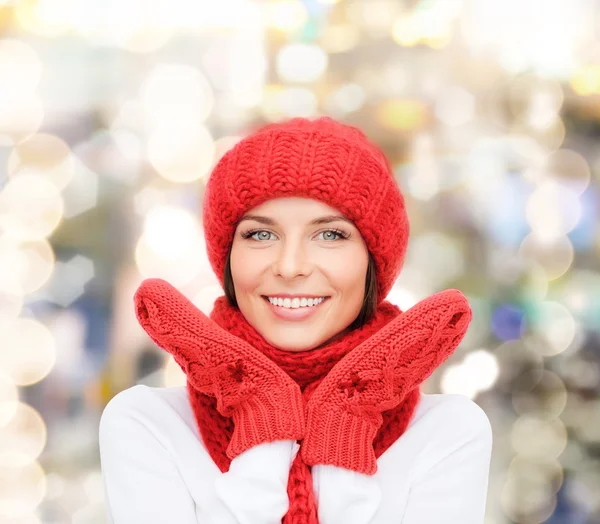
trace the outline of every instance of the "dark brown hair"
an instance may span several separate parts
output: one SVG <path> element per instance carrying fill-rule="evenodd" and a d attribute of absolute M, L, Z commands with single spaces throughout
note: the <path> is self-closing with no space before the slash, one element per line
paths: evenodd
<path fill-rule="evenodd" d="M 371 319 L 377 308 L 377 282 L 376 277 L 375 262 L 370 252 L 366 275 L 365 290 L 362 307 L 357 317 L 347 328 L 350 331 L 361 327 Z M 227 257 L 224 270 L 224 289 L 225 295 L 230 305 L 234 307 L 238 307 L 235 295 L 234 285 L 230 265 L 231 246 Z"/>

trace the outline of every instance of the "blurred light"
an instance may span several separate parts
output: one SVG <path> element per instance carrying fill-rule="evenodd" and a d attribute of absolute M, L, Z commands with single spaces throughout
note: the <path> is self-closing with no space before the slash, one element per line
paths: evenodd
<path fill-rule="evenodd" d="M 553 490 L 548 485 L 537 482 L 527 482 L 513 474 L 507 478 L 500 495 L 500 501 L 503 512 L 514 522 L 525 523 L 533 522 L 541 523 L 547 520 L 555 511 L 557 504 L 556 496 L 553 494 Z"/>
<path fill-rule="evenodd" d="M 402 167 L 402 177 L 405 181 L 406 188 L 412 196 L 420 200 L 427 201 L 438 195 L 441 189 L 443 175 L 437 161 L 434 141 L 432 136 L 428 133 L 422 132 L 417 134 L 411 144 L 411 150 L 410 157 L 411 163 Z"/>
<path fill-rule="evenodd" d="M 163 380 L 163 387 L 172 387 L 185 386 L 187 382 L 187 377 L 180 367 L 176 362 L 172 356 L 168 356 L 164 369 Z"/>
<path fill-rule="evenodd" d="M 196 295 L 191 302 L 207 316 L 209 316 L 213 308 L 216 299 L 224 294 L 220 284 L 216 284 L 212 285 L 204 286 Z"/>
<path fill-rule="evenodd" d="M 4 425 L 0 427 L 0 467 L 22 467 L 32 462 L 38 458 L 46 445 L 47 435 L 46 426 L 39 412 L 27 404 L 18 401 L 13 417 Z"/>
<path fill-rule="evenodd" d="M 83 478 L 83 486 L 88 499 L 91 503 L 104 502 L 104 490 L 102 474 L 100 471 L 94 470 L 87 472 Z"/>
<path fill-rule="evenodd" d="M 397 306 L 402 310 L 400 311 L 405 311 L 409 309 L 416 304 L 419 300 L 417 294 L 408 289 L 399 286 L 397 281 L 386 298 L 388 301 Z"/>
<path fill-rule="evenodd" d="M 486 350 L 481 349 L 481 350 L 472 351 L 466 356 L 462 365 L 472 370 L 473 374 L 478 377 L 478 382 L 477 387 L 479 391 L 489 390 L 495 383 L 499 374 L 498 362 L 495 355 Z"/>
<path fill-rule="evenodd" d="M 512 398 L 512 403 L 514 408 L 517 413 L 525 415 L 526 414 L 547 419 L 553 419 L 559 417 L 563 412 L 567 403 L 567 390 L 565 385 L 561 378 L 556 374 L 546 370 L 535 369 L 521 374 L 515 381 L 513 385 Z"/>
<path fill-rule="evenodd" d="M 404 310 L 413 305 L 423 298 L 434 292 L 434 289 L 424 273 L 420 269 L 419 267 L 406 264 L 394 284 L 391 293 L 394 293 L 397 300 L 396 304 Z"/>
<path fill-rule="evenodd" d="M 17 386 L 10 376 L 6 374 L 3 370 L 0 370 L 0 428 L 6 426 L 15 416 L 19 403 L 19 396 Z"/>
<path fill-rule="evenodd" d="M 320 41 L 321 47 L 329 54 L 343 53 L 351 50 L 356 47 L 360 41 L 361 35 L 358 27 L 351 24 L 342 24 L 328 23 L 324 29 Z"/>
<path fill-rule="evenodd" d="M 25 94 L 12 98 L 0 96 L 0 146 L 12 145 L 24 139 L 37 131 L 41 126 L 45 116 L 41 98 L 36 94 Z"/>
<path fill-rule="evenodd" d="M 530 384 L 535 384 L 535 379 L 539 377 L 544 366 L 543 357 L 529 347 L 521 340 L 514 340 L 503 343 L 495 349 L 493 353 L 497 360 L 499 368 L 499 374 L 497 382 L 497 386 L 507 393 L 512 394 L 514 386 L 520 376 L 527 377 L 532 377 Z M 524 389 L 528 389 L 526 385 Z"/>
<path fill-rule="evenodd" d="M 500 340 L 506 341 L 510 340 L 517 339 L 521 336 L 522 331 L 525 321 L 525 312 L 519 307 L 512 304 L 501 304 L 494 309 L 491 318 L 491 326 L 493 334 Z"/>
<path fill-rule="evenodd" d="M 547 129 L 557 121 L 565 97 L 560 83 L 553 79 L 543 78 L 533 75 L 520 75 L 510 81 L 508 92 L 508 98 L 509 108 L 515 117 L 525 123 L 532 129 L 539 131 Z"/>
<path fill-rule="evenodd" d="M 560 419 L 547 420 L 528 415 L 524 415 L 519 418 L 513 426 L 511 439 L 513 447 L 517 453 L 525 457 L 541 460 L 555 459 L 562 453 L 566 446 L 567 442 L 567 431 L 564 425 Z"/>
<path fill-rule="evenodd" d="M 144 233 L 149 247 L 166 259 L 176 260 L 184 257 L 186 253 L 192 249 L 193 244 L 197 242 L 200 237 L 200 228 L 195 217 L 189 211 L 175 207 L 162 206 L 151 209 L 145 218 Z"/>
<path fill-rule="evenodd" d="M 434 288 L 439 288 L 444 286 L 446 282 L 455 280 L 462 275 L 465 269 L 465 263 L 463 255 L 456 242 L 446 235 L 438 232 L 429 232 L 420 235 L 413 239 L 408 249 L 406 256 L 407 263 L 420 268 L 420 270 L 431 283 Z"/>
<path fill-rule="evenodd" d="M 442 90 L 436 99 L 435 114 L 439 120 L 448 126 L 454 127 L 462 125 L 468 122 L 473 118 L 475 109 L 475 99 L 473 95 L 463 88 L 459 86 L 451 86 Z"/>
<path fill-rule="evenodd" d="M 567 236 L 548 239 L 543 237 L 539 238 L 537 232 L 528 234 L 521 243 L 518 253 L 524 260 L 538 264 L 542 267 L 548 280 L 554 280 L 564 275 L 569 269 L 573 263 L 574 259 L 574 250 L 571 242 Z"/>
<path fill-rule="evenodd" d="M 41 521 L 33 512 L 29 514 L 21 515 L 18 517 L 10 517 L 8 521 L 3 519 L 0 515 L 0 524 L 46 524 Z"/>
<path fill-rule="evenodd" d="M 355 83 L 349 83 L 343 85 L 331 94 L 325 103 L 326 106 L 330 112 L 339 115 L 343 115 L 357 111 L 363 106 L 366 100 L 366 95 L 364 89 L 359 85 Z"/>
<path fill-rule="evenodd" d="M 41 101 L 35 92 L 40 82 L 43 66 L 39 57 L 33 48 L 26 43 L 15 39 L 0 39 L 0 78 L 10 80 L 0 83 L 0 145 L 12 145 L 40 128 L 43 117 L 43 110 Z"/>
<path fill-rule="evenodd" d="M 515 123 L 511 128 L 511 133 L 524 134 L 528 134 L 531 136 L 549 151 L 553 151 L 559 149 L 564 142 L 566 135 L 566 130 L 564 122 L 559 118 L 557 118 L 545 128 L 541 129 L 536 129 L 519 122 Z"/>
<path fill-rule="evenodd" d="M 36 35 L 50 38 L 59 36 L 64 33 L 69 29 L 70 25 L 69 15 L 74 9 L 77 4 L 77 0 L 19 0 L 16 4 L 16 18 L 23 28 Z"/>
<path fill-rule="evenodd" d="M 442 377 L 440 380 L 440 388 L 443 394 L 460 394 L 472 399 L 478 394 L 478 379 L 472 374 L 472 370 L 462 365 L 449 365 L 444 368 Z"/>
<path fill-rule="evenodd" d="M 10 273 L 5 273 L 4 259 L 2 257 L 3 253 L 0 249 L 0 332 L 3 327 L 9 324 L 17 318 L 22 310 L 24 299 L 24 294 L 21 286 L 14 280 L 14 276 Z"/>
<path fill-rule="evenodd" d="M 32 462 L 22 467 L 14 467 L 0 466 L 0 516 L 11 517 L 19 517 L 26 516 L 35 510 L 44 498 L 46 487 L 46 479 L 44 471 L 38 462 Z"/>
<path fill-rule="evenodd" d="M 312 83 L 320 79 L 326 71 L 328 63 L 328 55 L 318 46 L 311 44 L 294 43 L 283 46 L 278 53 L 276 57 L 276 64 L 277 72 L 281 80 L 287 82 Z"/>
<path fill-rule="evenodd" d="M 70 147 L 61 139 L 53 135 L 42 133 L 38 133 L 19 143 L 15 146 L 8 160 L 8 173 L 12 176 L 23 173 L 38 175 L 53 183 L 59 190 L 63 189 L 72 179 L 74 172 L 74 167 Z"/>
<path fill-rule="evenodd" d="M 542 355 L 547 357 L 556 355 L 563 352 L 570 347 L 574 340 L 578 328 L 570 311 L 564 306 L 556 302 L 546 301 L 544 302 L 536 303 L 534 308 L 527 314 L 527 332 L 523 338 L 526 344 Z"/>
<path fill-rule="evenodd" d="M 214 150 L 214 143 L 211 135 L 207 127 L 188 118 L 175 122 L 171 121 L 154 130 L 148 140 L 147 152 L 149 161 L 162 177 L 172 182 L 186 183 L 206 176 L 213 164 Z"/>
<path fill-rule="evenodd" d="M 304 5 L 298 0 L 278 0 L 269 2 L 265 7 L 265 20 L 267 24 L 274 28 L 282 31 L 289 32 L 300 29 L 308 20 L 308 14 Z"/>
<path fill-rule="evenodd" d="M 117 129 L 110 131 L 102 128 L 93 132 L 86 141 L 78 144 L 75 149 L 78 156 L 81 160 L 77 160 L 77 167 L 78 175 L 76 183 L 81 179 L 81 162 L 94 171 L 121 183 L 132 185 L 136 182 L 139 176 L 145 155 L 144 147 L 141 140 L 136 134 L 124 129 Z M 79 189 L 83 194 L 81 198 L 95 203 L 97 190 L 95 182 L 92 181 L 93 191 L 91 187 L 87 194 Z"/>
<path fill-rule="evenodd" d="M 239 123 L 240 118 L 244 119 L 243 110 L 248 109 L 253 109 L 260 106 L 263 96 L 263 92 L 269 70 L 269 59 L 265 47 L 263 30 L 262 26 L 255 29 L 250 28 L 240 33 L 233 41 L 227 57 L 227 81 L 226 90 L 230 97 L 220 97 L 221 102 L 230 108 L 229 128 L 235 128 Z"/>
<path fill-rule="evenodd" d="M 196 68 L 188 65 L 178 64 L 159 64 L 153 68 L 143 83 L 140 93 L 146 125 L 150 130 L 157 130 L 163 126 L 176 127 L 179 121 L 184 121 L 188 123 L 184 128 L 192 123 L 201 124 L 206 120 L 214 105 L 214 97 L 210 84 L 203 74 Z"/>
<path fill-rule="evenodd" d="M 10 275 L 10 282 L 5 282 L 0 277 L 0 294 L 8 292 L 13 288 L 17 288 L 21 294 L 30 294 L 42 287 L 49 279 L 54 269 L 55 259 L 54 253 L 50 244 L 46 239 L 28 242 L 22 242 L 8 236 L 0 236 L 0 274 Z M 5 303 L 0 299 L 0 304 Z M 3 306 L 0 305 L 0 312 Z"/>
<path fill-rule="evenodd" d="M 165 203 L 167 200 L 167 192 L 155 186 L 146 186 L 133 196 L 135 212 L 142 216 L 146 215 L 154 208 Z"/>
<path fill-rule="evenodd" d="M 446 46 L 450 42 L 452 34 L 449 17 L 439 16 L 439 14 L 433 11 L 420 11 L 416 9 L 410 13 L 401 15 L 394 21 L 392 31 L 392 37 L 399 45 L 411 47 L 421 43 L 428 44 L 435 48 L 441 48 Z M 437 2 L 436 5 L 444 4 L 444 2 Z M 452 4 L 452 2 L 445 3 Z"/>
<path fill-rule="evenodd" d="M 58 473 L 54 472 L 49 472 L 46 478 L 47 482 L 47 487 L 46 491 L 45 500 L 54 500 L 60 498 L 64 494 L 65 490 L 65 480 L 63 476 Z"/>
<path fill-rule="evenodd" d="M 558 183 L 558 187 L 563 188 L 565 187 L 577 195 L 581 195 L 587 188 L 589 184 L 591 176 L 590 168 L 587 161 L 582 155 L 575 151 L 570 149 L 559 149 L 545 158 L 543 163 L 540 163 L 533 168 L 525 171 L 523 176 L 528 180 L 539 184 L 545 181 L 550 181 Z"/>
<path fill-rule="evenodd" d="M 570 80 L 571 86 L 576 93 L 582 96 L 600 94 L 600 65 L 592 64 L 583 67 L 574 73 Z"/>
<path fill-rule="evenodd" d="M 10 81 L 5 81 L 0 84 L 0 99 L 9 100 L 13 101 L 17 99 L 21 99 L 26 95 L 31 95 L 38 86 L 41 79 L 43 65 L 38 55 L 32 46 L 22 41 L 14 39 L 0 39 L 0 77 Z"/>
<path fill-rule="evenodd" d="M 393 130 L 412 130 L 424 128 L 429 118 L 427 107 L 422 101 L 414 99 L 390 99 L 381 103 L 376 109 L 377 120 L 383 125 Z"/>
<path fill-rule="evenodd" d="M 175 286 L 183 286 L 189 283 L 200 273 L 204 271 L 209 264 L 205 250 L 203 237 L 201 236 L 194 242 L 190 245 L 190 249 L 182 255 L 182 258 L 174 259 L 162 246 L 158 252 L 152 248 L 146 235 L 142 235 L 137 244 L 136 248 L 135 257 L 138 269 L 144 278 L 161 278 L 168 281 Z"/>
<path fill-rule="evenodd" d="M 543 457 L 537 458 L 519 455 L 517 455 L 510 463 L 507 473 L 508 482 L 521 480 L 523 488 L 528 491 L 546 491 L 547 495 L 552 495 L 556 494 L 563 484 L 564 478 L 563 470 L 561 464 L 556 460 L 550 457 L 545 458 Z"/>
<path fill-rule="evenodd" d="M 560 184 L 552 182 L 542 182 L 527 201 L 526 212 L 527 219 L 536 236 L 549 241 L 559 238 L 575 228 L 581 216 L 581 207 L 577 193 Z"/>
<path fill-rule="evenodd" d="M 441 389 L 444 393 L 461 394 L 474 398 L 478 393 L 490 389 L 495 383 L 499 373 L 498 364 L 496 357 L 488 351 L 481 349 L 469 353 L 460 364 L 455 364 L 444 368 L 444 372 L 440 382 Z"/>
<path fill-rule="evenodd" d="M 56 351 L 55 342 L 49 329 L 37 320 L 30 318 L 18 318 L 3 329 L 0 333 L 3 342 L 0 348 L 0 369 L 4 370 L 18 386 L 26 386 L 37 383 L 46 377 L 54 365 L 56 358 Z"/>
<path fill-rule="evenodd" d="M 225 136 L 215 140 L 215 151 L 213 163 L 213 168 L 227 152 L 231 150 L 243 137 L 239 135 L 232 135 L 228 136 Z M 203 181 L 206 185 L 210 176 L 212 168 L 206 174 Z"/>
<path fill-rule="evenodd" d="M 94 278 L 95 273 L 94 266 L 94 262 L 90 259 L 81 255 L 76 255 L 66 262 L 56 262 L 52 278 L 47 286 L 43 287 L 42 294 L 47 295 L 47 299 L 65 308 L 70 306 L 79 298 L 83 295 L 86 284 Z"/>
<path fill-rule="evenodd" d="M 542 76 L 568 78 L 578 60 L 577 53 L 595 34 L 593 3 L 586 2 L 568 3 L 557 0 L 528 2 L 525 7 L 518 1 L 495 2 L 487 0 L 479 2 L 469 2 L 461 20 L 462 37 L 472 53 L 498 59 L 507 71 L 514 74 L 527 71 L 534 71 Z M 518 18 L 514 16 L 515 9 L 520 10 Z"/>
<path fill-rule="evenodd" d="M 52 183 L 42 177 L 31 175 L 24 175 L 10 179 L 0 193 L 0 227 L 4 228 L 5 232 L 17 238 L 24 240 L 39 240 L 50 235 L 61 221 L 63 210 L 63 203 L 60 193 Z"/>
<path fill-rule="evenodd" d="M 561 279 L 560 284 L 556 291 L 558 297 L 560 297 L 560 302 L 565 304 L 579 320 L 584 323 L 589 330 L 598 329 L 600 316 L 600 273 L 581 269 L 574 269 Z"/>
<path fill-rule="evenodd" d="M 169 8 L 176 8 L 172 6 L 165 0 L 123 0 L 117 4 L 93 3 L 83 4 L 79 3 L 73 6 L 68 14 L 70 25 L 82 36 L 95 46 L 117 46 L 131 52 L 146 53 L 157 50 L 165 44 L 172 34 L 172 25 L 169 21 Z M 119 24 L 114 24 L 115 19 L 119 19 Z"/>
<path fill-rule="evenodd" d="M 276 95 L 276 103 L 274 106 L 275 112 L 270 116 L 278 118 L 279 115 L 287 117 L 293 117 L 297 116 L 310 117 L 317 113 L 318 105 L 318 99 L 314 92 L 306 88 L 296 87 L 292 87 L 283 90 Z"/>
<path fill-rule="evenodd" d="M 548 275 L 543 267 L 534 260 L 529 259 L 527 262 L 527 269 L 519 280 L 518 283 L 518 288 L 520 292 L 521 299 L 525 302 L 534 301 L 540 301 L 546 299 L 548 292 Z"/>

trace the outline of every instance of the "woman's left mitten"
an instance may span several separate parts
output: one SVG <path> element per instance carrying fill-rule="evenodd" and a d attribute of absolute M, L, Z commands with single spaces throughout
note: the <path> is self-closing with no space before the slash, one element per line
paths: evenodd
<path fill-rule="evenodd" d="M 139 323 L 157 345 L 172 354 L 194 388 L 204 394 L 216 398 L 218 410 L 222 415 L 233 419 L 234 431 L 226 454 L 232 459 L 247 449 L 261 443 L 279 440 L 298 440 L 304 438 L 305 426 L 304 401 L 298 384 L 279 367 L 254 347 L 223 329 L 192 304 L 185 296 L 165 281 L 160 279 L 148 279 L 141 284 L 134 296 L 136 315 Z"/>
<path fill-rule="evenodd" d="M 383 421 L 382 413 L 399 405 L 408 394 L 422 383 L 442 363 L 452 354 L 466 333 L 472 314 L 467 299 L 458 290 L 450 289 L 432 295 L 396 317 L 371 337 L 359 345 L 335 365 L 315 391 L 307 404 L 307 432 L 301 448 L 302 457 L 308 465 L 329 464 L 368 474 L 375 474 L 377 467 L 373 441 Z"/>

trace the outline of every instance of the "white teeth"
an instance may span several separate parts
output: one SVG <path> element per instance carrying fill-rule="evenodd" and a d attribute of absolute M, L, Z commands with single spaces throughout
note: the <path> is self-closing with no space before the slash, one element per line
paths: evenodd
<path fill-rule="evenodd" d="M 320 304 L 326 297 L 314 298 L 316 299 L 310 298 L 309 299 L 303 298 L 296 298 L 292 299 L 288 298 L 283 299 L 281 298 L 268 297 L 268 299 L 271 304 L 291 309 L 295 309 L 301 307 L 311 307 Z"/>

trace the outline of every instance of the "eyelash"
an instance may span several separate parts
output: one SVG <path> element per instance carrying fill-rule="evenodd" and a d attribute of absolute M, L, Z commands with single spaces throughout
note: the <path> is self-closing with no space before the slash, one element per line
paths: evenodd
<path fill-rule="evenodd" d="M 344 240 L 349 238 L 350 234 L 338 229 L 329 229 L 321 232 L 319 234 L 323 233 L 330 232 L 337 234 L 339 238 L 335 240 Z M 247 239 L 251 237 L 255 234 L 261 232 L 267 232 L 272 234 L 270 231 L 262 229 L 252 229 L 248 231 L 241 234 L 242 238 Z M 253 239 L 257 241 L 261 240 Z"/>

